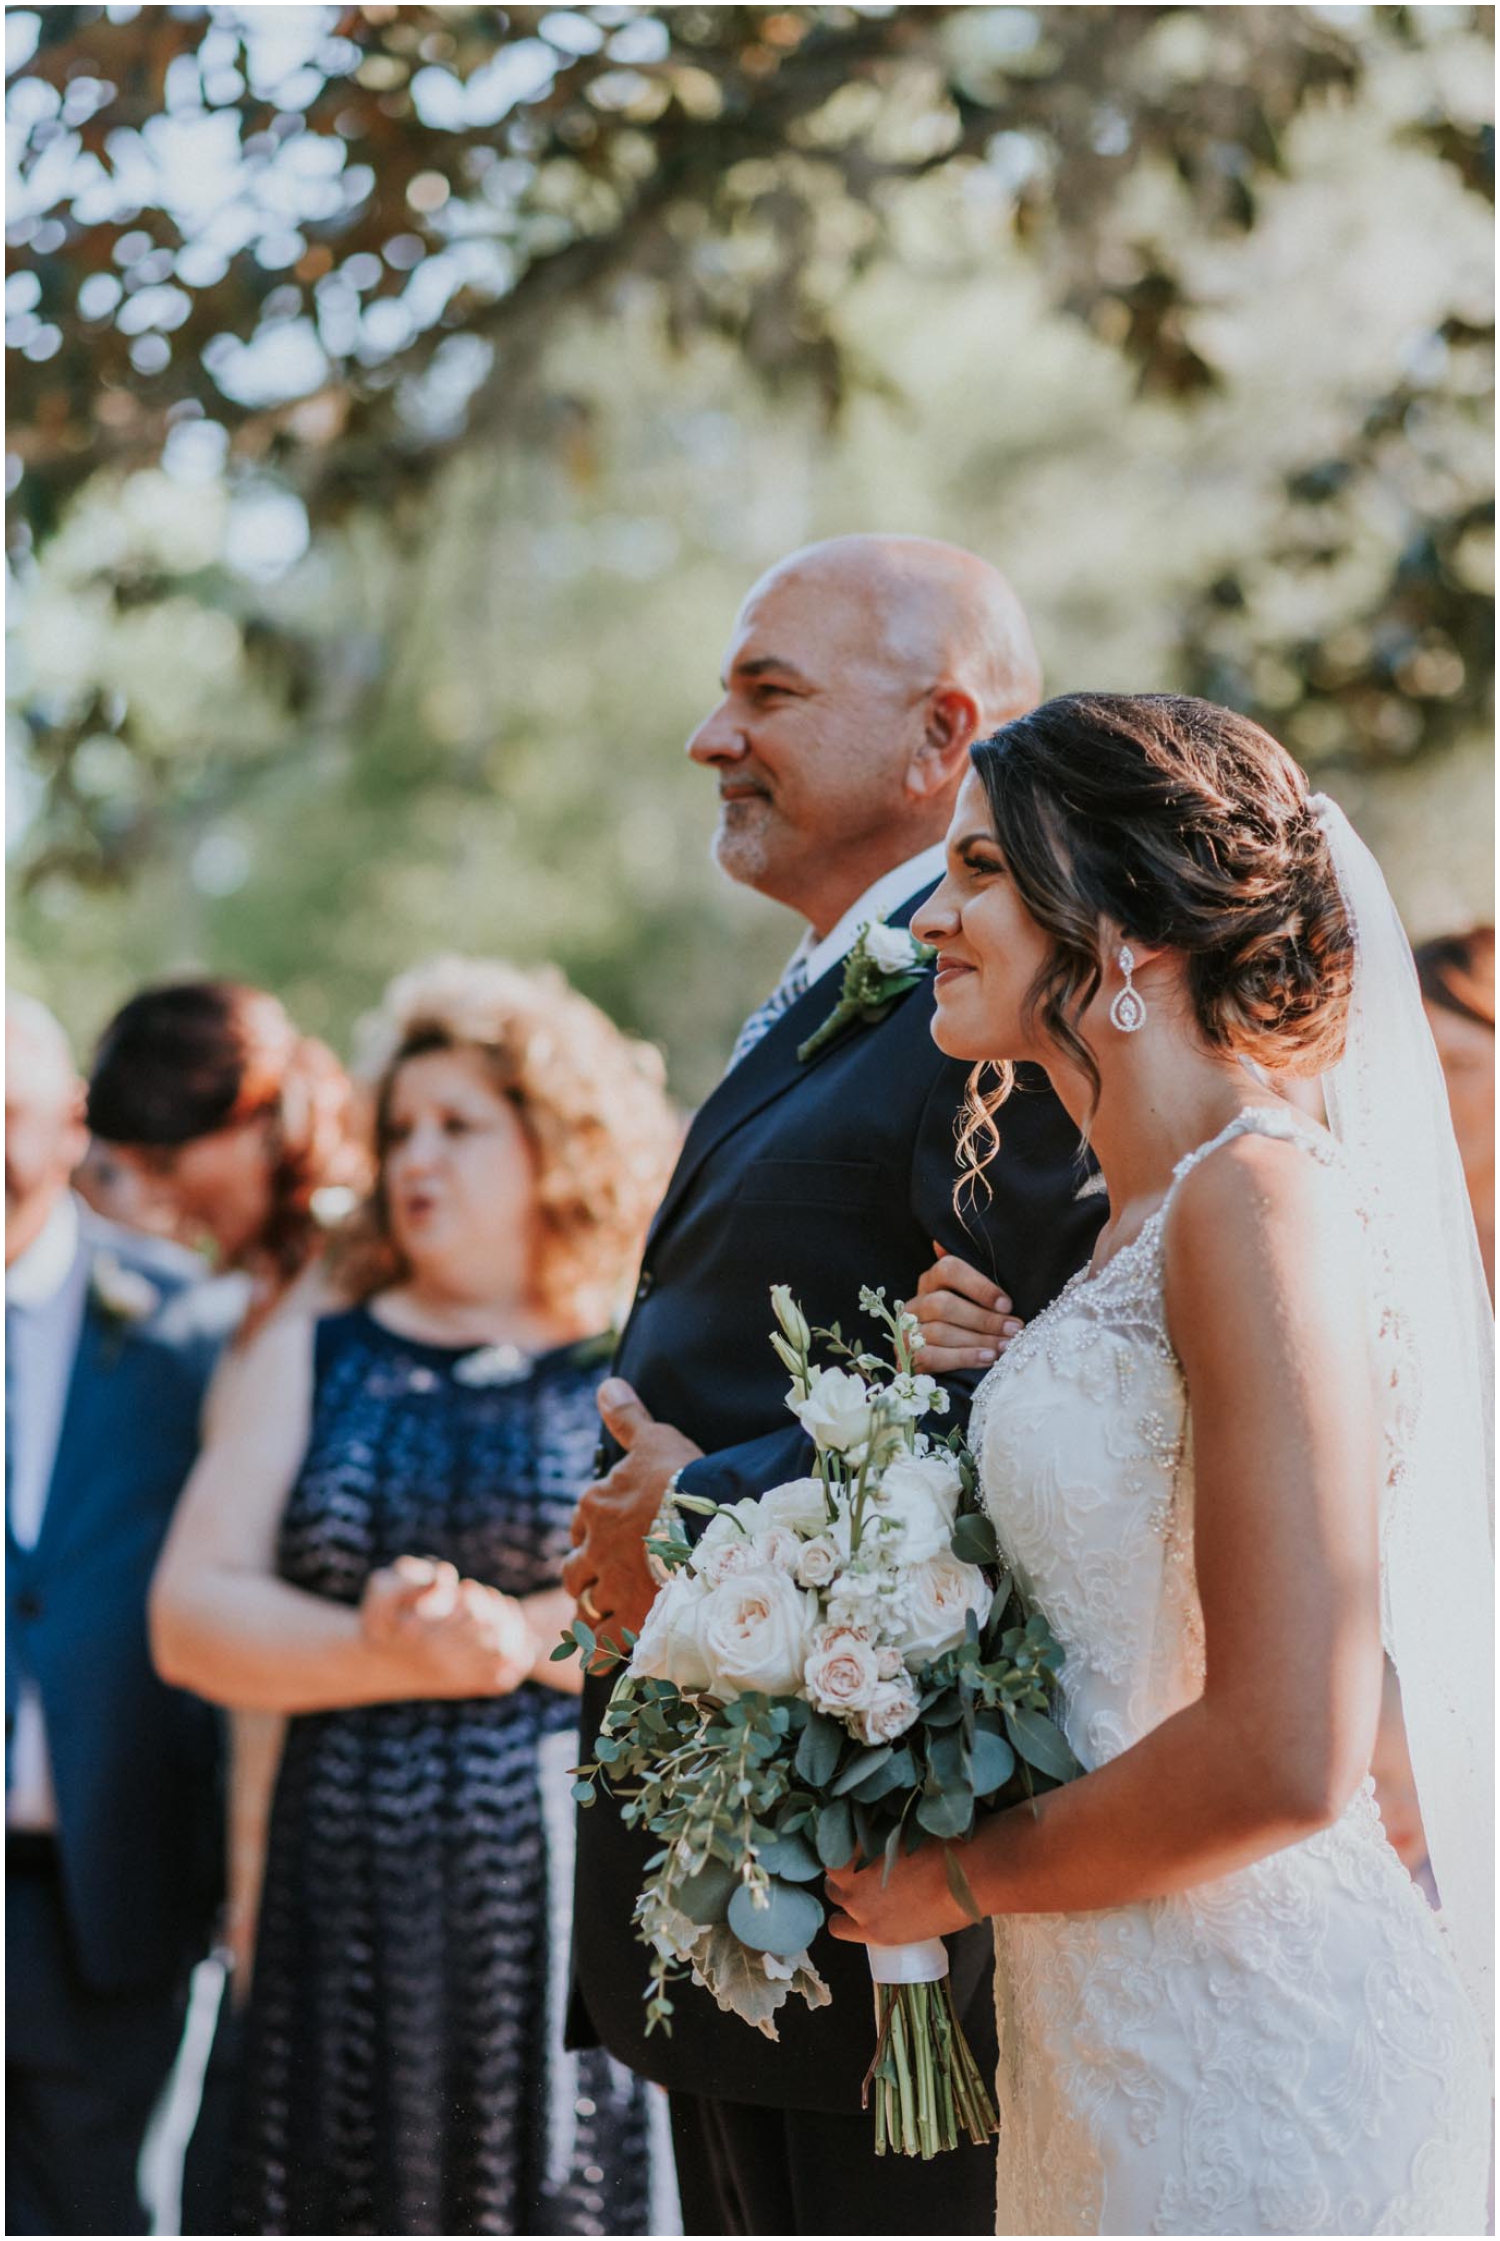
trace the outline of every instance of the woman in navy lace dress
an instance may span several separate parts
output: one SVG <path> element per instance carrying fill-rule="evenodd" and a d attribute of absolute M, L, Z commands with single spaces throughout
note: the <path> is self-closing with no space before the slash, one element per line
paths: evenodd
<path fill-rule="evenodd" d="M 352 1280 L 363 1304 L 315 1322 L 282 1316 L 256 1342 L 257 1359 L 185 1499 L 152 1598 L 158 1659 L 173 1678 L 219 1700 L 292 1713 L 273 1814 L 250 2007 L 238 2150 L 237 2230 L 255 2233 L 636 2233 L 662 2229 L 651 2199 L 648 2089 L 600 2055 L 561 2051 L 577 1671 L 550 1658 L 571 1607 L 557 1583 L 598 1430 L 593 1398 L 606 1351 L 596 1343 L 670 1156 L 672 1131 L 656 1073 L 592 1008 L 556 982 L 452 960 L 398 981 L 387 1002 L 376 1102 L 380 1176 Z"/>

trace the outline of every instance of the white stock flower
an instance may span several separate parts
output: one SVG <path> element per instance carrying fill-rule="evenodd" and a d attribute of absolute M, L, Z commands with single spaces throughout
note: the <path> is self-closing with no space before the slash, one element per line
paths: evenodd
<path fill-rule="evenodd" d="M 806 1695 L 817 1709 L 844 1718 L 870 1705 L 880 1684 L 878 1652 L 866 1633 L 849 1626 L 827 1626 L 819 1629 L 805 1667 Z"/>
<path fill-rule="evenodd" d="M 822 1482 L 814 1477 L 804 1477 L 770 1489 L 759 1500 L 758 1508 L 762 1517 L 769 1522 L 803 1535 L 819 1535 L 828 1525 L 828 1506 Z"/>
<path fill-rule="evenodd" d="M 918 1665 L 933 1659 L 964 1641 L 967 1615 L 971 1608 L 982 1626 L 989 1611 L 992 1590 L 981 1571 L 945 1552 L 909 1569 L 900 1644 L 909 1663 Z"/>
<path fill-rule="evenodd" d="M 656 1596 L 633 1648 L 628 1669 L 633 1677 L 667 1679 L 689 1695 L 708 1689 L 712 1676 L 701 1645 L 701 1627 L 708 1600 L 700 1583 L 689 1573 L 680 1570 Z"/>
<path fill-rule="evenodd" d="M 865 927 L 863 935 L 865 951 L 874 965 L 883 973 L 896 973 L 911 969 L 917 960 L 917 946 L 912 936 L 905 928 L 893 928 L 879 921 L 872 921 Z"/>
<path fill-rule="evenodd" d="M 883 1575 L 876 1569 L 846 1569 L 835 1583 L 835 1592 L 827 1599 L 826 1618 L 828 1624 L 867 1627 L 879 1622 L 875 1607 L 882 1594 Z"/>
<path fill-rule="evenodd" d="M 962 1482 L 957 1468 L 946 1455 L 936 1453 L 923 1456 L 899 1454 L 885 1470 L 877 1493 L 877 1513 L 901 1528 L 901 1555 L 907 1563 L 919 1564 L 949 1549 Z"/>
<path fill-rule="evenodd" d="M 798 1588 L 786 1573 L 767 1565 L 729 1578 L 708 1593 L 698 1636 L 711 1673 L 713 1693 L 726 1698 L 754 1690 L 780 1696 L 800 1691 L 806 1654 L 817 1612 L 815 1599 Z"/>
<path fill-rule="evenodd" d="M 907 1421 L 915 1422 L 930 1410 L 943 1414 L 947 1405 L 947 1395 L 927 1373 L 904 1373 L 896 1376 L 884 1390 L 884 1394 L 898 1414 Z"/>
<path fill-rule="evenodd" d="M 919 1701 L 915 1687 L 909 1676 L 903 1673 L 892 1679 L 878 1683 L 867 1705 L 862 1708 L 851 1723 L 857 1738 L 870 1746 L 894 1740 L 907 1730 L 917 1718 Z"/>
<path fill-rule="evenodd" d="M 848 1454 L 863 1447 L 870 1436 L 871 1420 L 867 1390 L 862 1379 L 854 1373 L 827 1367 L 816 1374 L 807 1397 L 795 1403 L 792 1410 L 820 1450 L 833 1449 Z"/>

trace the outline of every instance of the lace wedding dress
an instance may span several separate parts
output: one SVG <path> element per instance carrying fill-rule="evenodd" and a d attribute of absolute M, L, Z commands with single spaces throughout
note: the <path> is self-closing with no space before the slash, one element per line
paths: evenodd
<path fill-rule="evenodd" d="M 1451 1963 L 1444 1931 L 1385 1839 L 1368 1778 L 1336 1824 L 1247 1868 L 1175 1896 L 1094 1913 L 1004 1916 L 995 1922 L 1000 2046 L 999 2234 L 1470 2234 L 1484 2231 L 1490 2115 L 1485 2053 L 1474 2010 Z M 1163 1239 L 1176 1182 L 1162 1207 L 1096 1277 L 1081 1273 L 1014 1343 L 980 1390 L 971 1435 L 1002 1551 L 1063 1644 L 1064 1727 L 1086 1768 L 1119 1754 L 1203 1690 L 1204 1646 L 1193 1564 L 1193 1475 L 1184 1381 L 1164 1322 Z M 1250 1109 L 1177 1167 L 1176 1178 L 1244 1131 L 1293 1140 L 1342 1176 L 1348 1172 L 1334 1141 L 1279 1109 Z"/>

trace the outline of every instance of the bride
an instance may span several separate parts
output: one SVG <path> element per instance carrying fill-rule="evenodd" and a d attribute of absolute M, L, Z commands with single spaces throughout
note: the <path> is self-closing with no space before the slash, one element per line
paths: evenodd
<path fill-rule="evenodd" d="M 1274 740 L 1247 720 L 1190 698 L 1078 695 L 1055 700 L 976 747 L 949 836 L 947 875 L 914 924 L 938 955 L 935 1039 L 947 1053 L 1004 1065 L 965 1136 L 971 1168 L 993 1148 L 1011 1061 L 1043 1065 L 1100 1161 L 1111 1209 L 1092 1264 L 1015 1340 L 980 1388 L 970 1433 L 1003 1555 L 1063 1643 L 1062 1713 L 1083 1777 L 983 1825 L 961 1858 L 969 1886 L 996 1926 L 1000 2015 L 999 2233 L 1471 2234 L 1484 2231 L 1489 2128 L 1488 2031 L 1492 1532 L 1486 1504 L 1486 1299 L 1439 1073 L 1400 926 L 1372 858 Z M 940 1847 L 927 1845 L 894 1868 L 833 1876 L 835 1935 L 888 1945 L 960 1927 Z M 1384 1838 L 1367 1772 L 1380 1700 L 1383 1637 L 1400 1673 L 1418 1788 L 1445 1915 L 1433 1915 Z M 1328 1127 L 1293 1107 L 1286 1084 L 1320 1074 Z"/>

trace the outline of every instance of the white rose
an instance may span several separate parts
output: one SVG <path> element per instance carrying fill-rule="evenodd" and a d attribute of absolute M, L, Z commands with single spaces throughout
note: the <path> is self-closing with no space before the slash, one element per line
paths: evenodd
<path fill-rule="evenodd" d="M 882 1477 L 877 1498 L 878 1514 L 898 1524 L 902 1532 L 901 1555 L 908 1564 L 921 1564 L 949 1549 L 962 1485 L 958 1470 L 946 1456 L 901 1455 L 891 1462 Z"/>
<path fill-rule="evenodd" d="M 667 1679 L 688 1695 L 708 1689 L 711 1673 L 701 1645 L 701 1627 L 707 1599 L 699 1582 L 686 1572 L 681 1570 L 658 1592 L 634 1645 L 628 1669 L 633 1677 Z"/>
<path fill-rule="evenodd" d="M 916 961 L 916 945 L 910 933 L 903 928 L 894 928 L 877 921 L 871 921 L 864 930 L 864 944 L 866 953 L 877 968 L 884 973 L 894 973 L 911 969 Z"/>
<path fill-rule="evenodd" d="M 850 1627 L 827 1627 L 819 1630 L 806 1665 L 805 1680 L 807 1696 L 816 1708 L 842 1718 L 870 1705 L 879 1686 L 878 1654 L 866 1635 Z"/>
<path fill-rule="evenodd" d="M 967 1614 L 972 1609 L 981 1625 L 988 1614 L 992 1591 L 982 1572 L 944 1552 L 910 1568 L 901 1643 L 908 1662 L 917 1665 L 934 1659 L 964 1640 Z"/>
<path fill-rule="evenodd" d="M 917 1718 L 919 1700 L 915 1687 L 909 1676 L 903 1673 L 894 1679 L 878 1683 L 868 1704 L 858 1712 L 851 1724 L 858 1739 L 869 1745 L 876 1745 L 893 1740 L 907 1730 Z"/>
<path fill-rule="evenodd" d="M 701 1622 L 700 1643 L 711 1672 L 713 1692 L 727 1698 L 755 1690 L 778 1696 L 800 1691 L 804 1663 L 817 1613 L 815 1599 L 798 1588 L 786 1573 L 767 1565 L 725 1580 L 708 1595 Z"/>
<path fill-rule="evenodd" d="M 771 1489 L 760 1498 L 758 1506 L 761 1516 L 768 1521 L 802 1535 L 819 1535 L 828 1525 L 828 1504 L 822 1482 L 814 1477 L 804 1477 Z"/>
<path fill-rule="evenodd" d="M 879 1677 L 882 1682 L 894 1681 L 903 1671 L 903 1660 L 899 1650 L 887 1645 L 880 1650 L 878 1660 Z"/>
<path fill-rule="evenodd" d="M 799 1558 L 803 1544 L 795 1532 L 780 1524 L 772 1524 L 755 1534 L 751 1545 L 759 1562 L 789 1573 L 797 1570 Z"/>
<path fill-rule="evenodd" d="M 695 1551 L 691 1566 L 706 1587 L 715 1587 L 725 1579 L 759 1569 L 763 1561 L 758 1542 L 736 1532 L 732 1536 L 722 1538 L 706 1550 Z"/>
<path fill-rule="evenodd" d="M 835 1531 L 826 1532 L 802 1544 L 796 1567 L 796 1576 L 802 1586 L 815 1589 L 825 1587 L 835 1579 L 848 1558 L 848 1531 L 846 1521 L 840 1520 L 843 1531 L 842 1536 Z"/>
<path fill-rule="evenodd" d="M 828 1367 L 817 1373 L 807 1397 L 794 1405 L 793 1411 L 819 1449 L 833 1449 L 846 1453 L 863 1448 L 871 1429 L 868 1396 L 862 1379 L 854 1373 Z"/>
<path fill-rule="evenodd" d="M 719 1551 L 729 1547 L 740 1546 L 748 1550 L 752 1547 L 754 1537 L 767 1523 L 758 1500 L 747 1496 L 738 1502 L 722 1509 L 711 1518 L 695 1544 L 689 1562 L 694 1571 L 705 1572 L 712 1566 Z"/>

